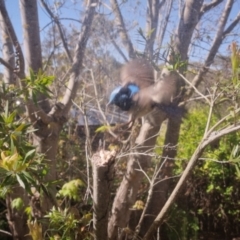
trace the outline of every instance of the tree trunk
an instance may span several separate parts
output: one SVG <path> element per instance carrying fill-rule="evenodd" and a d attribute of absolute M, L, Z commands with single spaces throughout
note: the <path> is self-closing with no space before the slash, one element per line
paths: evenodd
<path fill-rule="evenodd" d="M 115 157 L 116 153 L 102 150 L 92 156 L 93 180 L 93 208 L 94 210 L 93 217 L 94 239 L 97 240 L 108 239 L 107 227 L 109 215 L 108 217 L 111 199 L 111 187 L 114 177 L 114 167 Z"/>
<path fill-rule="evenodd" d="M 2 49 L 2 53 L 3 57 L 7 63 L 11 66 L 12 69 L 14 69 L 15 65 L 15 59 L 13 46 L 10 35 L 9 36 L 8 30 L 5 24 L 4 25 L 4 20 L 2 14 L 0 14 L 0 22 L 1 32 L 2 44 L 3 48 Z M 13 71 L 7 68 L 5 68 L 4 71 L 4 83 L 9 84 L 15 84 L 16 82 L 16 80 Z M 3 0 L 1 4 L 5 4 Z"/>
<path fill-rule="evenodd" d="M 20 5 L 20 9 L 22 21 L 23 31 L 24 36 L 25 58 L 25 60 L 27 73 L 28 75 L 31 69 L 34 73 L 38 73 L 41 69 L 42 71 L 42 55 L 40 35 L 39 23 L 37 7 L 37 1 L 35 0 L 21 0 L 19 1 Z M 50 105 L 47 99 L 47 96 L 44 96 L 44 94 L 38 94 L 38 104 L 46 114 L 48 112 L 50 111 Z"/>
<path fill-rule="evenodd" d="M 151 152 L 154 148 L 157 136 L 162 123 L 166 117 L 165 114 L 158 111 L 153 113 L 146 118 L 142 126 L 139 134 L 132 149 L 136 149 L 130 153 L 130 157 L 128 161 L 126 173 L 117 191 L 114 201 L 112 209 L 112 214 L 109 222 L 108 231 L 108 237 L 112 240 L 117 239 L 118 228 L 124 228 L 127 226 L 130 216 L 130 208 L 134 205 L 140 185 L 144 175 L 144 174 L 138 170 L 141 169 L 146 170 L 149 166 L 151 160 L 151 156 L 146 153 Z"/>

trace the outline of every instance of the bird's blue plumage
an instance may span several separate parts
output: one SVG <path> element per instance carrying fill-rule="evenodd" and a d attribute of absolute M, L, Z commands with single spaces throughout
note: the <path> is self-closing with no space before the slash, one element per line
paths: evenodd
<path fill-rule="evenodd" d="M 131 91 L 131 97 L 138 92 L 140 91 L 138 90 L 140 90 L 138 86 L 134 84 L 130 84 L 127 86 Z"/>
<path fill-rule="evenodd" d="M 116 96 L 119 92 L 122 87 L 120 86 L 119 86 L 113 90 L 110 95 L 109 100 L 109 104 L 114 104 L 115 98 Z"/>
<path fill-rule="evenodd" d="M 109 100 L 109 104 L 113 104 L 117 106 L 122 110 L 124 111 L 128 111 L 134 108 L 135 105 L 136 109 L 141 112 L 141 106 L 137 105 L 140 103 L 134 103 L 133 98 L 133 97 L 136 93 L 140 92 L 140 88 L 135 84 L 129 83 L 131 84 L 126 85 L 122 87 L 120 86 L 114 89 L 110 95 Z M 180 115 L 183 115 L 183 109 L 182 109 L 175 105 L 171 103 L 167 104 L 162 103 L 158 103 L 151 100 L 151 96 L 146 100 L 150 100 L 149 104 L 145 104 L 144 107 L 148 107 L 149 111 L 154 108 L 158 108 L 158 109 L 163 111 L 172 117 L 176 117 Z"/>
<path fill-rule="evenodd" d="M 122 87 L 118 87 L 114 89 L 110 95 L 109 100 L 109 104 L 113 104 L 117 106 L 122 110 L 125 111 L 129 111 L 133 104 L 132 98 L 134 95 L 134 94 L 138 93 L 140 89 L 139 88 L 137 85 L 133 84 L 129 84 L 127 85 Z"/>

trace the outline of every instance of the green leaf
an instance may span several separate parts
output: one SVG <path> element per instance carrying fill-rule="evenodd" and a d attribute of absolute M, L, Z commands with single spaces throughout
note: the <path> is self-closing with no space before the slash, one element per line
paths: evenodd
<path fill-rule="evenodd" d="M 100 132 L 104 132 L 108 131 L 111 127 L 106 125 L 104 125 L 100 127 L 95 130 L 96 133 Z"/>
<path fill-rule="evenodd" d="M 17 174 L 16 175 L 17 180 L 21 187 L 25 189 L 26 187 L 26 185 L 24 179 L 22 178 Z"/>
<path fill-rule="evenodd" d="M 29 159 L 34 157 L 36 152 L 36 149 L 33 149 L 31 150 L 26 153 L 23 161 L 24 163 L 29 160 Z"/>
<path fill-rule="evenodd" d="M 16 198 L 12 200 L 11 205 L 12 208 L 18 210 L 18 211 L 23 209 L 24 205 L 24 203 L 22 199 L 20 198 Z"/>

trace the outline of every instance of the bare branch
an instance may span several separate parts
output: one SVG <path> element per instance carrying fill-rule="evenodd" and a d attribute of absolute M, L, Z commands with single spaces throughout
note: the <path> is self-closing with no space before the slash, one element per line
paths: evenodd
<path fill-rule="evenodd" d="M 203 95 L 189 80 L 182 74 L 178 71 L 177 72 L 182 79 L 190 86 L 191 86 L 194 91 L 200 96 L 205 99 L 208 104 L 211 105 L 211 104 L 208 98 L 206 97 L 208 96 Z"/>
<path fill-rule="evenodd" d="M 240 11 L 237 16 L 232 22 L 225 30 L 223 33 L 223 35 L 225 38 L 227 34 L 229 34 L 240 21 Z"/>
<path fill-rule="evenodd" d="M 110 39 L 112 43 L 116 49 L 125 61 L 126 63 L 128 61 L 127 57 L 125 55 L 114 39 L 110 36 Z"/>
<path fill-rule="evenodd" d="M 162 24 L 159 27 L 159 31 L 158 31 L 159 33 L 157 46 L 160 52 L 160 48 L 162 47 L 162 43 L 165 35 L 167 26 L 168 24 L 171 11 L 172 7 L 173 0 L 168 0 L 170 1 L 167 1 L 166 7 L 166 11 L 164 11 L 164 20 L 161 21 Z M 157 58 L 155 59 L 158 59 L 158 55 Z"/>
<path fill-rule="evenodd" d="M 210 50 L 202 68 L 194 78 L 192 82 L 192 84 L 196 87 L 199 85 L 204 75 L 208 72 L 209 68 L 213 61 L 222 42 L 226 36 L 228 32 L 225 34 L 224 28 L 226 24 L 228 18 L 232 7 L 234 2 L 233 0 L 228 0 L 222 13 L 219 24 L 214 41 L 213 42 Z M 236 26 L 240 19 L 240 15 L 239 13 L 237 17 L 228 28 L 227 27 L 228 31 L 234 29 L 232 28 Z M 186 94 L 187 97 L 191 96 L 193 89 L 190 89 Z"/>
<path fill-rule="evenodd" d="M 218 29 L 216 33 L 216 35 L 209 53 L 207 58 L 205 62 L 207 67 L 211 65 L 215 56 L 217 52 L 219 47 L 223 40 L 223 34 L 225 26 L 232 8 L 234 1 L 235 0 L 228 0 L 226 4 L 219 23 Z"/>
<path fill-rule="evenodd" d="M 126 47 L 130 58 L 134 58 L 135 56 L 135 52 L 131 41 L 127 33 L 127 32 L 123 18 L 120 10 L 119 7 L 117 0 L 110 0 L 111 6 L 113 11 L 115 15 L 115 23 L 120 35 L 124 45 Z"/>
<path fill-rule="evenodd" d="M 83 22 L 81 32 L 79 36 L 79 39 L 76 47 L 75 54 L 71 71 L 72 72 L 70 78 L 63 100 L 63 104 L 65 105 L 64 112 L 65 116 L 69 112 L 70 108 L 75 97 L 78 89 L 79 81 L 79 75 L 82 71 L 83 65 L 82 66 L 84 54 L 89 36 L 92 23 L 95 13 L 95 9 L 97 5 L 98 0 L 90 0 L 89 3 Z"/>
<path fill-rule="evenodd" d="M 5 59 L 0 58 L 0 63 L 13 72 L 14 72 L 14 69 L 11 64 L 10 64 L 4 60 Z"/>
<path fill-rule="evenodd" d="M 202 7 L 200 13 L 200 17 L 202 17 L 204 13 L 208 12 L 210 10 L 218 5 L 222 2 L 224 1 L 222 0 L 213 0 L 213 1 L 209 3 L 205 3 Z"/>
<path fill-rule="evenodd" d="M 158 26 L 159 20 L 158 22 L 159 17 L 159 13 L 160 9 L 164 4 L 166 1 L 167 0 L 162 0 L 160 4 L 159 0 L 150 0 L 148 1 L 147 16 L 147 33 L 148 37 L 147 38 L 147 42 L 145 48 L 146 53 L 149 55 L 150 59 L 152 58 L 153 54 L 153 48 L 156 37 Z"/>
<path fill-rule="evenodd" d="M 1 230 L 0 228 L 0 233 L 2 233 L 9 236 L 13 236 L 12 235 L 11 233 L 4 230 Z"/>
<path fill-rule="evenodd" d="M 71 54 L 68 48 L 68 43 L 67 45 L 66 39 L 64 35 L 64 32 L 63 32 L 61 24 L 58 17 L 54 15 L 52 11 L 50 9 L 47 4 L 44 0 L 40 0 L 43 6 L 47 12 L 56 24 L 62 41 L 64 49 L 67 55 L 69 62 L 72 63 L 73 61 Z"/>

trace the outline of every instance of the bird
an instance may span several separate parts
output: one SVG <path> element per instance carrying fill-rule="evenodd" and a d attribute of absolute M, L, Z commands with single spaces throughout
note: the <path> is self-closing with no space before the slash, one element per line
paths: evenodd
<path fill-rule="evenodd" d="M 123 87 L 119 86 L 113 90 L 110 96 L 109 100 L 109 104 L 114 104 L 124 111 L 129 111 L 133 105 L 134 104 L 133 101 L 132 97 L 137 93 L 138 93 L 140 89 L 137 85 L 131 83 Z"/>
<path fill-rule="evenodd" d="M 177 92 L 177 86 L 176 77 L 173 72 L 171 72 L 166 69 L 163 70 L 159 81 L 154 82 L 154 78 L 153 69 L 147 61 L 143 59 L 135 59 L 123 66 L 120 76 L 121 76 L 122 85 L 114 89 L 111 93 L 109 99 L 109 104 L 113 104 L 119 107 L 122 111 L 126 111 L 130 115 L 130 119 L 128 123 L 132 126 L 136 119 L 140 118 L 147 115 L 155 109 L 160 110 L 164 112 L 168 115 L 173 117 L 179 115 L 182 111 L 179 107 L 174 104 L 174 98 Z"/>

